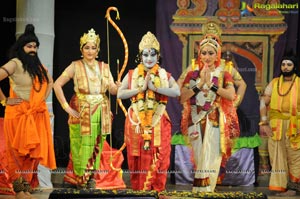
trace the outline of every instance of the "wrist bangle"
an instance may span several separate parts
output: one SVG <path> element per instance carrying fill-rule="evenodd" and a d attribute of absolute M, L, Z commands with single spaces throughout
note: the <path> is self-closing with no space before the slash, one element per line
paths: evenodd
<path fill-rule="evenodd" d="M 199 93 L 200 91 L 200 89 L 196 86 L 195 85 L 192 89 L 195 94 L 195 95 Z"/>
<path fill-rule="evenodd" d="M 69 107 L 69 104 L 66 102 L 65 102 L 61 105 L 64 110 Z"/>
<path fill-rule="evenodd" d="M 261 126 L 270 124 L 266 121 L 261 121 L 261 123 L 260 121 L 258 125 Z"/>
<path fill-rule="evenodd" d="M 213 84 L 210 89 L 211 90 L 216 93 L 218 89 L 218 86 L 214 84 Z"/>
<path fill-rule="evenodd" d="M 6 106 L 7 100 L 7 98 L 4 99 L 0 101 L 0 103 L 3 105 L 1 106 Z"/>
<path fill-rule="evenodd" d="M 261 120 L 263 121 L 267 121 L 267 116 L 261 116 Z"/>

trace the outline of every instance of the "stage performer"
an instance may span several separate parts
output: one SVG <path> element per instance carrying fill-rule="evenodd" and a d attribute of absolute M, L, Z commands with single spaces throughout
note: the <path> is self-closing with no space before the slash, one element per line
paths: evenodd
<path fill-rule="evenodd" d="M 206 34 L 200 42 L 198 52 L 198 64 L 192 70 L 188 71 L 182 84 L 180 102 L 188 107 L 187 110 L 186 122 L 188 123 L 187 134 L 193 150 L 193 158 L 195 165 L 195 173 L 193 185 L 193 192 L 201 191 L 214 192 L 218 180 L 219 172 L 221 167 L 225 168 L 226 163 L 231 154 L 231 149 L 233 145 L 233 140 L 239 136 L 239 125 L 235 106 L 240 103 L 234 104 L 235 94 L 234 82 L 230 73 L 224 68 L 227 68 L 225 62 L 221 60 L 221 41 L 217 34 Z"/>
<path fill-rule="evenodd" d="M 291 53 L 287 53 L 282 59 L 281 64 L 281 73 L 279 77 L 275 77 L 266 87 L 260 101 L 260 133 L 268 135 L 268 146 L 271 168 L 271 172 L 269 184 L 269 189 L 273 191 L 279 192 L 278 195 L 287 196 L 296 194 L 295 190 L 300 191 L 300 130 L 300 78 L 297 76 L 299 59 Z"/>
<path fill-rule="evenodd" d="M 52 136 L 52 131 L 50 123 L 50 118 L 46 102 L 46 100 L 52 88 L 53 80 L 46 67 L 42 65 L 37 53 L 38 48 L 40 43 L 34 31 L 34 26 L 27 23 L 24 34 L 20 35 L 15 43 L 12 47 L 9 56 L 10 60 L 0 68 L 0 81 L 8 76 L 10 85 L 9 98 L 1 93 L 1 104 L 5 106 L 4 123 L 4 133 L 6 141 L 7 150 L 7 160 L 9 181 L 13 184 L 13 188 L 17 198 L 32 198 L 30 193 L 34 187 L 38 185 L 37 173 L 39 163 L 44 166 L 50 169 L 56 169 L 56 164 Z"/>
<path fill-rule="evenodd" d="M 116 95 L 121 82 L 115 82 L 112 75 L 108 64 L 96 59 L 100 50 L 100 38 L 93 28 L 83 34 L 80 39 L 80 50 L 82 55 L 82 59 L 72 61 L 70 65 L 66 67 L 61 75 L 57 79 L 54 84 L 54 89 L 56 96 L 62 107 L 69 115 L 68 123 L 69 125 L 70 147 L 70 161 L 72 161 L 73 171 L 76 177 L 77 189 L 90 188 L 96 188 L 96 180 L 94 179 L 95 173 L 102 172 L 100 166 L 100 159 L 103 146 L 106 139 L 107 135 L 111 134 L 112 114 L 110 108 L 110 101 L 106 94 L 107 90 L 111 95 Z M 68 103 L 62 87 L 72 79 L 74 86 L 74 93 L 69 103 Z"/>
<path fill-rule="evenodd" d="M 122 84 L 118 91 L 117 97 L 121 99 L 131 99 L 131 105 L 128 110 L 128 114 L 125 121 L 125 141 L 127 148 L 127 156 L 131 185 L 133 190 L 155 190 L 159 192 L 165 190 L 166 183 L 168 174 L 167 173 L 170 162 L 170 155 L 171 147 L 170 143 L 171 135 L 171 122 L 166 111 L 166 107 L 169 97 L 177 97 L 181 94 L 179 88 L 172 75 L 160 66 L 160 45 L 154 34 L 147 32 L 142 38 L 139 44 L 139 53 L 137 56 L 137 67 L 129 71 L 122 81 Z"/>

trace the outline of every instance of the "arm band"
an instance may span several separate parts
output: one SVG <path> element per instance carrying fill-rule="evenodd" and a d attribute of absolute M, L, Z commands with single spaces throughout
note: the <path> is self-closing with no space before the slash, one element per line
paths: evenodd
<path fill-rule="evenodd" d="M 211 90 L 216 93 L 218 89 L 218 86 L 213 84 L 210 89 Z"/>
<path fill-rule="evenodd" d="M 195 85 L 192 89 L 195 94 L 195 95 L 199 93 L 200 91 L 200 89 L 196 86 Z"/>
<path fill-rule="evenodd" d="M 0 69 L 2 69 L 6 72 L 9 77 L 10 75 L 9 73 L 8 70 L 3 67 L 0 67 Z"/>

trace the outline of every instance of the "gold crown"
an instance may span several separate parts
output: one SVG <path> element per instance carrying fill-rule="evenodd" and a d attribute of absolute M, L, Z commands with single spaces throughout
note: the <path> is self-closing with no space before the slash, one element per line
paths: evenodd
<path fill-rule="evenodd" d="M 83 45 L 84 45 L 88 42 L 92 42 L 96 44 L 99 49 L 100 45 L 100 38 L 98 34 L 96 35 L 95 31 L 92 27 L 88 32 L 89 33 L 84 33 L 82 37 L 80 39 L 80 49 L 82 49 Z"/>
<path fill-rule="evenodd" d="M 156 49 L 159 53 L 160 49 L 160 45 L 158 41 L 154 35 L 155 34 L 153 34 L 149 31 L 148 30 L 147 34 L 145 34 L 142 38 L 142 39 L 139 44 L 139 50 L 140 52 L 144 50 L 145 49 L 150 48 L 148 49 L 152 48 Z"/>

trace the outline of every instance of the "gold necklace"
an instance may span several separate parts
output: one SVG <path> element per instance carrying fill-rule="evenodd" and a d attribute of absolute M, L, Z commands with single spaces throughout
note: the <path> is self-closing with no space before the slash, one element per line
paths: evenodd
<path fill-rule="evenodd" d="M 291 90 L 297 76 L 298 75 L 295 75 L 289 88 L 284 94 L 281 94 L 279 90 L 280 86 L 280 78 L 277 85 L 277 91 L 279 96 L 283 96 L 282 97 L 287 95 L 290 91 Z"/>
<path fill-rule="evenodd" d="M 94 69 L 96 65 L 96 63 L 97 62 L 93 61 L 93 64 L 89 64 L 87 61 L 83 60 L 84 63 L 90 68 Z"/>

